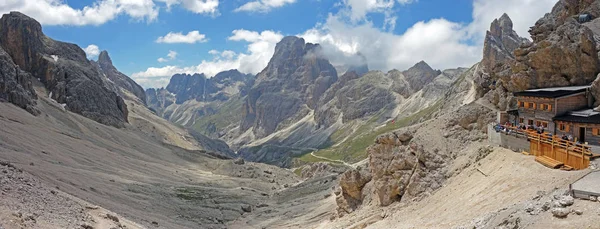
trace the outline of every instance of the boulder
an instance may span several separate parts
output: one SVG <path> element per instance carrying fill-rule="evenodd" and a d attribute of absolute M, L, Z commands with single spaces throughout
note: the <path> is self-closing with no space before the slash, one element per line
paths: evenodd
<path fill-rule="evenodd" d="M 355 199 L 360 200 L 361 198 L 361 191 L 365 184 L 371 180 L 370 174 L 353 169 L 345 172 L 341 175 L 340 180 L 340 185 L 343 193 Z"/>
<path fill-rule="evenodd" d="M 568 196 L 568 195 L 566 196 L 562 196 L 559 201 L 559 204 L 566 207 L 566 206 L 570 206 L 574 204 L 574 198 L 572 196 Z"/>
<path fill-rule="evenodd" d="M 552 213 L 554 217 L 560 218 L 564 218 L 568 216 L 571 211 L 567 210 L 569 209 L 557 207 L 552 209 L 551 212 Z"/>

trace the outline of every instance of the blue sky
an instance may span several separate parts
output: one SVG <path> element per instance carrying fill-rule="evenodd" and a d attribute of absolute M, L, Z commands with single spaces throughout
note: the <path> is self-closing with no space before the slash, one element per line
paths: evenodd
<path fill-rule="evenodd" d="M 321 43 L 334 64 L 342 64 L 352 61 L 353 54 L 359 52 L 366 56 L 371 69 L 386 71 L 393 69 L 405 69 L 422 60 L 439 69 L 459 67 L 469 67 L 481 58 L 482 41 L 491 21 L 505 12 L 513 19 L 516 31 L 522 36 L 527 36 L 526 31 L 536 20 L 551 9 L 557 0 L 311 0 L 89 0 L 8 0 L 0 5 L 0 13 L 18 10 L 40 21 L 46 34 L 54 39 L 79 44 L 93 60 L 100 50 L 108 50 L 116 67 L 146 88 L 165 86 L 172 74 L 182 72 L 190 73 L 201 72 L 211 76 L 221 71 L 236 68 L 243 72 L 256 73 L 266 66 L 276 44 L 283 36 L 296 35 L 304 37 L 307 41 Z"/>

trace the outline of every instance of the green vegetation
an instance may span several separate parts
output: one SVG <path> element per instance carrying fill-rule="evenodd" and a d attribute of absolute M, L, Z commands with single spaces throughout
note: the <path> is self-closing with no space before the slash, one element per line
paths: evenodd
<path fill-rule="evenodd" d="M 363 125 L 358 128 L 358 130 L 353 133 L 354 135 L 349 137 L 338 145 L 336 145 L 348 135 L 351 130 L 348 128 L 341 129 L 330 136 L 335 146 L 319 150 L 313 154 L 333 160 L 341 160 L 350 163 L 359 162 L 367 157 L 366 149 L 373 144 L 377 136 L 393 131 L 400 128 L 412 125 L 423 119 L 429 119 L 441 107 L 442 103 L 441 100 L 433 105 L 407 117 L 397 120 L 394 124 L 390 123 L 382 124 L 376 122 L 379 118 L 379 114 L 374 116 Z M 333 162 L 315 157 L 308 153 L 298 158 L 302 161 L 309 162 Z"/>
<path fill-rule="evenodd" d="M 243 105 L 243 98 L 238 97 L 232 98 L 226 102 L 214 109 L 218 111 L 215 114 L 205 115 L 197 118 L 195 123 L 191 128 L 203 134 L 207 135 L 211 135 L 211 125 L 218 131 L 225 129 L 229 125 L 240 122 L 242 116 L 241 109 Z"/>

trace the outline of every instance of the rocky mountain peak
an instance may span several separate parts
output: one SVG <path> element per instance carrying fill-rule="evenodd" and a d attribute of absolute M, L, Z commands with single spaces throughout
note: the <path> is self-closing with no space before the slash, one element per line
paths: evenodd
<path fill-rule="evenodd" d="M 111 59 L 107 51 L 105 50 L 104 50 L 99 54 L 98 59 L 98 63 L 102 66 L 108 65 L 112 66 L 113 64 Z"/>
<path fill-rule="evenodd" d="M 0 46 L 18 67 L 43 83 L 48 91 L 52 93 L 52 99 L 61 104 L 68 110 L 77 113 L 101 123 L 122 128 L 127 121 L 128 111 L 123 99 L 113 90 L 106 86 L 105 82 L 94 63 L 87 59 L 83 50 L 78 45 L 53 40 L 43 34 L 41 26 L 37 21 L 21 13 L 13 12 L 2 16 L 0 20 Z M 18 76 L 27 75 L 18 73 Z"/>
<path fill-rule="evenodd" d="M 8 14 L 4 14 L 0 20 L 0 41 L 6 52 L 10 54 L 16 64 L 20 66 L 28 66 L 33 60 L 26 58 L 25 53 L 29 53 L 33 50 L 37 50 L 43 48 L 42 38 L 43 36 L 41 25 L 33 19 L 19 12 L 11 12 Z"/>
<path fill-rule="evenodd" d="M 255 136 L 262 137 L 274 132 L 278 128 L 280 123 L 287 120 L 289 124 L 299 112 L 304 113 L 303 109 L 310 108 L 315 109 L 320 98 L 331 85 L 337 81 L 337 72 L 330 62 L 321 55 L 317 55 L 316 49 L 321 47 L 317 44 L 305 43 L 304 39 L 292 36 L 283 38 L 276 46 L 274 54 L 266 68 L 257 75 L 256 82 L 249 92 L 243 110 L 243 117 L 240 130 L 245 131 L 254 126 Z"/>
<path fill-rule="evenodd" d="M 513 29 L 513 25 L 512 21 L 508 15 L 505 12 L 499 19 L 495 19 L 491 24 L 490 29 L 487 33 L 484 42 L 484 50 L 482 63 L 485 69 L 489 71 L 495 71 L 494 68 L 498 65 L 503 65 L 506 61 L 514 59 L 514 50 L 521 46 L 521 45 L 531 43 L 525 38 L 520 37 Z"/>
<path fill-rule="evenodd" d="M 437 76 L 441 74 L 441 71 L 435 70 L 428 65 L 425 61 L 421 61 L 416 64 L 407 70 L 401 73 L 403 74 L 413 90 L 417 91 L 423 88 L 423 86 L 427 84 L 432 81 Z"/>

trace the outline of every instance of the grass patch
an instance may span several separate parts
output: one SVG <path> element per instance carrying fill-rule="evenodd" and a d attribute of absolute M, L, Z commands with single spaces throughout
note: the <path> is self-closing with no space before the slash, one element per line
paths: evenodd
<path fill-rule="evenodd" d="M 351 136 L 339 145 L 319 150 L 313 154 L 333 160 L 341 160 L 350 163 L 355 163 L 361 161 L 367 157 L 366 149 L 373 144 L 377 136 L 393 131 L 400 128 L 412 125 L 418 122 L 422 119 L 428 119 L 441 107 L 442 103 L 441 100 L 432 105 L 416 113 L 401 119 L 397 120 L 394 124 L 388 123 L 382 126 L 375 121 L 379 118 L 377 114 L 370 119 L 367 123 L 360 127 L 354 133 L 355 136 Z M 298 159 L 307 162 L 316 162 L 327 161 L 313 156 L 309 154 L 305 154 Z M 332 139 L 334 135 L 343 135 L 339 133 L 346 133 L 349 131 L 343 129 L 333 134 Z"/>
<path fill-rule="evenodd" d="M 243 98 L 239 97 L 235 97 L 220 105 L 216 108 L 214 108 L 218 111 L 214 114 L 201 116 L 197 118 L 195 124 L 191 128 L 201 133 L 206 135 L 210 135 L 209 131 L 214 124 L 217 132 L 223 130 L 228 126 L 235 123 L 239 123 L 242 117 L 241 111 L 243 104 Z"/>

